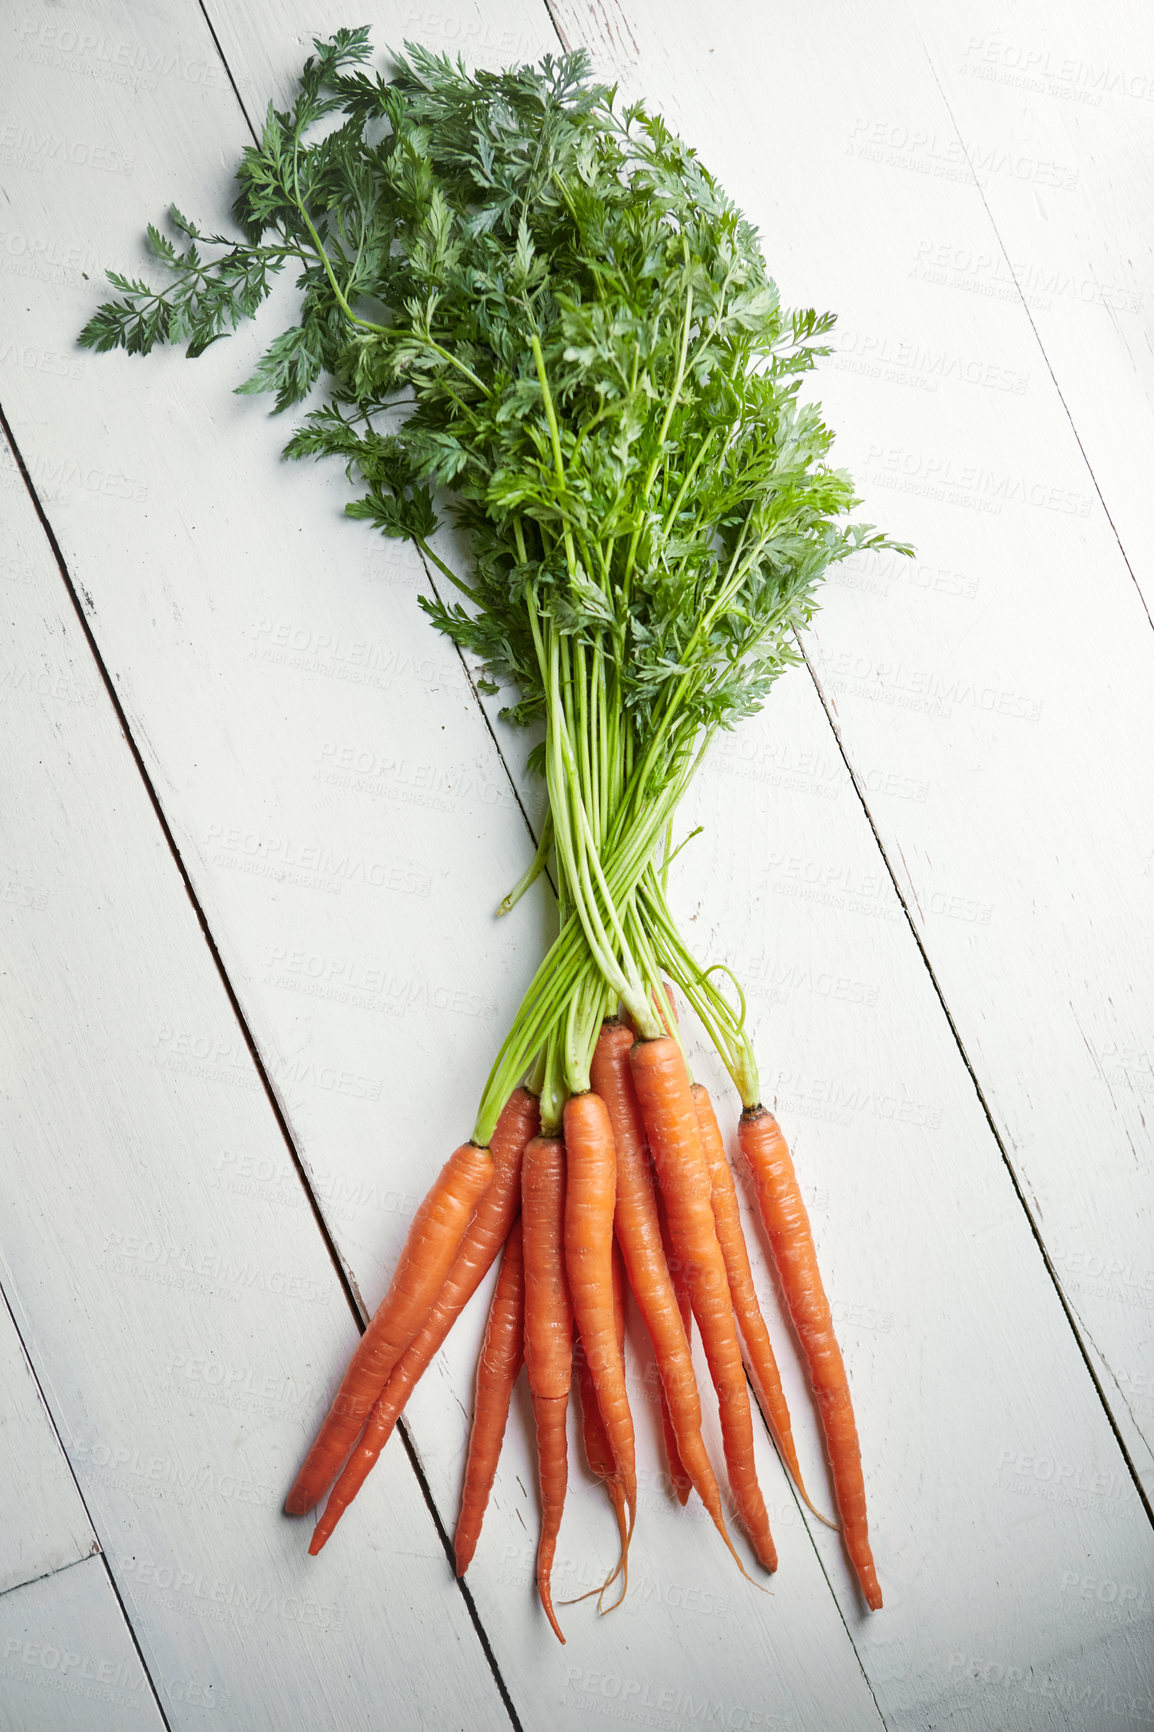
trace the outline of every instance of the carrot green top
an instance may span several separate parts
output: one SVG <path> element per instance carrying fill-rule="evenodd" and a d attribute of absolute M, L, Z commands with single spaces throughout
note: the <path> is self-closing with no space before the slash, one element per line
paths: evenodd
<path fill-rule="evenodd" d="M 549 820 L 535 861 L 511 901 L 552 855 L 561 934 L 498 1059 L 476 1126 L 483 1142 L 516 1080 L 536 1060 L 548 1125 L 564 1092 L 588 1086 L 588 1061 L 604 1011 L 622 999 L 642 1033 L 657 1033 L 652 995 L 663 972 L 680 985 L 709 1028 L 748 1102 L 758 1097 L 744 1016 L 684 949 L 664 901 L 674 810 L 712 734 L 756 710 L 796 652 L 795 632 L 811 618 L 817 582 L 832 561 L 892 542 L 847 520 L 856 503 L 850 478 L 828 462 L 832 433 L 798 391 L 834 322 L 828 313 L 783 311 L 752 228 L 693 153 L 654 113 L 591 81 L 581 52 L 498 73 L 477 72 L 409 44 L 387 80 L 372 71 L 366 30 L 340 30 L 306 62 L 291 110 L 268 109 L 260 141 L 243 152 L 234 211 L 241 238 L 205 234 L 173 208 L 175 243 L 150 226 L 150 246 L 168 278 L 165 289 L 109 273 L 120 299 L 98 309 L 79 339 L 88 347 L 145 353 L 158 342 L 185 342 L 192 357 L 256 312 L 278 272 L 291 264 L 301 292 L 297 322 L 274 338 L 242 392 L 273 392 L 278 410 L 323 391 L 286 447 L 290 457 L 336 455 L 361 490 L 346 511 L 420 548 L 431 579 L 424 605 L 438 627 L 481 661 L 486 690 L 509 690 L 508 719 L 546 726 L 531 762 L 548 780 Z M 432 538 L 445 510 L 468 532 L 470 569 L 454 570 Z"/>

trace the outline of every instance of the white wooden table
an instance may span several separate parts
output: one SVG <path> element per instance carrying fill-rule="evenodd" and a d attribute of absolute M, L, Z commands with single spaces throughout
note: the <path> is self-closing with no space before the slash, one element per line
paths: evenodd
<path fill-rule="evenodd" d="M 1154 1259 L 1150 1120 L 1154 1107 L 1154 528 L 1154 21 L 1139 0 L 835 4 L 623 0 L 377 0 L 348 17 L 298 0 L 21 0 L 0 18 L 0 502 L 4 1210 L 0 1219 L 0 1725 L 15 1732 L 216 1726 L 242 1732 L 624 1724 L 765 1732 L 1154 1728 Z M 864 1613 L 834 1537 L 803 1516 L 765 1439 L 758 1459 L 782 1560 L 767 1594 L 743 1584 L 701 1514 L 669 1498 L 643 1356 L 635 1373 L 644 1492 L 628 1602 L 610 1618 L 570 1606 L 560 1649 L 533 1599 L 534 1466 L 520 1397 L 467 1594 L 447 1564 L 483 1305 L 463 1319 L 342 1530 L 317 1561 L 279 1503 L 357 1333 L 352 1305 L 380 1297 L 415 1202 L 471 1118 L 496 1043 L 540 954 L 549 911 L 532 895 L 501 924 L 493 911 L 529 856 L 523 741 L 483 715 L 464 666 L 419 614 L 417 559 L 341 517 L 342 477 L 278 462 L 286 427 L 232 392 L 263 341 L 249 328 L 201 359 L 92 357 L 74 346 L 110 266 L 137 268 L 143 226 L 171 203 L 219 225 L 248 123 L 299 67 L 310 34 L 367 20 L 380 50 L 408 36 L 492 65 L 583 42 L 624 91 L 649 95 L 758 223 L 785 301 L 835 307 L 841 323 L 819 390 L 872 518 L 917 545 L 917 560 L 860 559 L 831 582 L 802 667 L 707 764 L 685 817 L 706 829 L 678 865 L 675 898 L 700 954 L 738 967 L 757 1013 L 763 1073 L 800 1165 L 859 1412 L 884 1612 Z M 609 1508 L 580 1468 L 560 1539 L 557 1598 L 583 1592 L 613 1552 Z M 766 1278 L 804 1460 L 827 1497 L 809 1406 Z"/>

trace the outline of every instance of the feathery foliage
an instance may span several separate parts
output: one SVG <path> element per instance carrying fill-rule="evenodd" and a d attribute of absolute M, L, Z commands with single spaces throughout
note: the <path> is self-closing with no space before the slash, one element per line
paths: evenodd
<path fill-rule="evenodd" d="M 202 234 L 174 208 L 183 249 L 149 228 L 165 289 L 109 273 L 122 298 L 97 311 L 79 339 L 89 347 L 145 353 L 158 342 L 186 342 L 193 357 L 255 313 L 285 264 L 299 266 L 298 322 L 272 340 L 242 392 L 271 392 L 278 411 L 325 391 L 286 445 L 289 457 L 338 457 L 359 490 L 346 509 L 391 536 L 410 538 L 457 591 L 422 601 L 436 626 L 481 661 L 488 680 L 517 688 L 511 721 L 547 723 L 537 765 L 547 776 L 562 933 L 499 1061 L 477 1128 L 486 1129 L 525 1063 L 536 1057 L 559 1094 L 582 1083 L 602 1010 L 620 995 L 643 1028 L 653 1023 L 652 993 L 663 970 L 686 989 L 748 1095 L 757 1080 L 742 1021 L 676 938 L 655 859 L 679 797 L 711 733 L 758 709 L 778 675 L 797 658 L 794 633 L 811 619 L 817 586 L 828 565 L 860 549 L 895 545 L 847 519 L 856 504 L 851 479 L 828 462 L 832 435 L 799 390 L 834 322 L 829 314 L 784 311 L 752 228 L 690 149 L 640 103 L 619 109 L 614 92 L 591 81 L 582 52 L 492 74 L 408 44 L 386 80 L 371 70 L 367 30 L 340 30 L 306 62 L 291 110 L 268 109 L 260 144 L 244 150 L 233 211 L 244 239 Z M 469 573 L 454 572 L 430 543 L 445 512 L 467 533 Z"/>

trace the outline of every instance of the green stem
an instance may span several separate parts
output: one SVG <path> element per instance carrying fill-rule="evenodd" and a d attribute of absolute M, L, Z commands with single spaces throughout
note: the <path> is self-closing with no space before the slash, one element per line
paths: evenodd
<path fill-rule="evenodd" d="M 300 196 L 296 159 L 296 151 L 294 145 L 294 201 L 308 232 L 338 304 L 351 323 L 376 335 L 406 338 L 419 335 L 428 347 L 452 365 L 478 388 L 486 398 L 492 397 L 492 391 L 469 367 L 432 337 L 431 331 L 419 332 L 415 328 L 407 330 L 384 326 L 363 318 L 354 312 L 333 270 L 329 256 Z"/>
<path fill-rule="evenodd" d="M 532 861 L 513 889 L 504 897 L 497 910 L 499 916 L 509 914 L 545 868 L 553 842 L 553 821 L 551 809 L 547 809 L 541 827 L 541 833 Z"/>
<path fill-rule="evenodd" d="M 541 389 L 549 429 L 556 475 L 561 486 L 565 484 L 565 470 L 561 447 L 559 428 L 546 370 L 542 346 L 539 338 L 535 332 L 530 339 Z M 568 570 L 571 579 L 576 575 L 576 560 L 572 532 L 568 522 L 563 522 L 563 534 Z"/>
<path fill-rule="evenodd" d="M 691 286 L 687 289 L 678 362 L 674 382 L 660 426 L 654 451 L 642 490 L 642 503 L 647 503 L 661 458 L 663 444 L 679 399 L 686 366 L 690 328 L 692 319 L 693 291 Z M 641 535 L 642 523 L 640 517 L 634 528 L 627 553 L 623 581 L 624 597 L 628 600 L 637 547 Z"/>
<path fill-rule="evenodd" d="M 423 537 L 415 534 L 412 539 L 422 555 L 462 592 L 472 600 L 477 601 L 477 592 L 467 583 L 451 570 L 445 562 L 440 558 Z"/>

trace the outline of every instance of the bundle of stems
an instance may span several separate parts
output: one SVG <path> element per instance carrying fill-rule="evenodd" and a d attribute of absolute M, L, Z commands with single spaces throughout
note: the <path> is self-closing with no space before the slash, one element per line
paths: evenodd
<path fill-rule="evenodd" d="M 136 353 L 181 340 L 194 358 L 256 311 L 285 264 L 299 266 L 300 311 L 239 390 L 274 393 L 278 411 L 325 389 L 285 447 L 289 457 L 337 456 L 364 490 L 345 509 L 421 550 L 434 588 L 422 601 L 434 624 L 480 664 L 482 691 L 514 690 L 505 718 L 543 731 L 529 763 L 546 781 L 547 805 L 536 854 L 504 910 L 545 870 L 557 896 L 558 931 L 495 1058 L 473 1128 L 419 1211 L 390 1291 L 367 1331 L 286 1507 L 303 1513 L 338 1479 L 312 1548 L 325 1543 L 455 1317 L 505 1245 L 477 1400 L 489 1418 L 471 1462 L 459 1564 L 471 1557 L 513 1379 L 524 1355 L 537 1418 L 544 1522 L 537 1581 L 555 1630 L 548 1580 L 564 1489 L 564 1423 L 575 1327 L 586 1388 L 585 1445 L 618 1510 L 624 1562 L 636 1515 L 636 1479 L 620 1337 L 623 1285 L 630 1286 L 655 1343 L 674 1484 L 699 1491 L 732 1550 L 701 1430 L 688 1331 L 695 1320 L 722 1407 L 727 1470 L 738 1513 L 763 1564 L 777 1563 L 755 1477 L 738 1331 L 782 1459 L 802 1484 L 712 1104 L 691 1082 L 668 986 L 690 1006 L 729 1070 L 743 1107 L 740 1136 L 790 1315 L 815 1388 L 847 1548 L 869 1605 L 881 1605 L 866 1530 L 861 1461 L 846 1380 L 788 1150 L 763 1103 L 740 984 L 691 955 L 666 900 L 679 805 L 715 735 L 756 711 L 797 651 L 823 572 L 855 551 L 898 545 L 848 518 L 857 503 L 849 477 L 828 463 L 832 434 L 799 389 L 834 321 L 827 313 L 783 311 L 754 231 L 693 153 L 654 113 L 593 82 L 582 53 L 500 73 L 475 72 L 409 44 L 387 80 L 370 70 L 367 32 L 347 29 L 314 46 L 290 110 L 269 109 L 260 141 L 243 152 L 234 211 L 243 239 L 205 233 L 173 208 L 174 240 L 148 229 L 167 286 L 108 273 L 121 298 L 97 310 L 80 341 Z M 446 512 L 462 533 L 468 567 L 436 532 Z"/>

